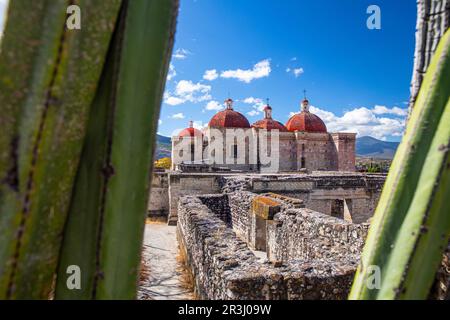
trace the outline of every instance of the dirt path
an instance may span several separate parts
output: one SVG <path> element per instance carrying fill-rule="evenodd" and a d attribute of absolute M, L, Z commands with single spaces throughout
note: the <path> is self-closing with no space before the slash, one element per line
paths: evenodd
<path fill-rule="evenodd" d="M 145 229 L 143 259 L 143 271 L 141 275 L 141 285 L 139 291 L 138 298 L 142 300 L 176 300 L 193 299 L 193 295 L 192 290 L 186 280 L 185 271 L 182 265 L 178 260 L 178 245 L 176 237 L 176 226 L 169 226 L 165 223 L 148 223 Z"/>

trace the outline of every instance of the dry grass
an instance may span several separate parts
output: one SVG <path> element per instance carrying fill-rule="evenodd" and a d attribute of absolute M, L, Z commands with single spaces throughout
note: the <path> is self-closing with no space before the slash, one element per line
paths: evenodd
<path fill-rule="evenodd" d="M 176 257 L 177 265 L 177 271 L 179 274 L 180 283 L 182 288 L 191 292 L 192 292 L 192 299 L 194 300 L 198 300 L 198 298 L 195 294 L 195 285 L 194 278 L 192 274 L 187 266 L 187 262 L 185 254 L 183 248 L 182 250 L 179 245 L 178 249 L 178 253 Z"/>
<path fill-rule="evenodd" d="M 144 252 L 142 255 L 140 267 L 140 275 L 139 282 L 140 280 L 140 285 L 143 285 L 148 278 L 150 274 L 150 267 L 146 264 L 146 260 L 144 254 Z M 143 247 L 142 251 L 144 251 L 146 246 L 147 245 L 143 245 Z"/>
<path fill-rule="evenodd" d="M 145 223 L 146 224 L 154 224 L 167 223 L 167 218 L 165 217 L 147 217 Z"/>

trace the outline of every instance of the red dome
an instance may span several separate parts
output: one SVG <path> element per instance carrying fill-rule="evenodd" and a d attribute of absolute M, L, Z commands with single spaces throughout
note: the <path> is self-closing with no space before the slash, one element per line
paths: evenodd
<path fill-rule="evenodd" d="M 301 112 L 292 116 L 287 122 L 286 126 L 289 131 L 299 131 L 308 132 L 323 133 L 327 133 L 327 129 L 325 123 L 316 115 L 309 112 L 309 101 L 305 98 L 301 103 Z"/>
<path fill-rule="evenodd" d="M 179 137 L 191 136 L 192 137 L 200 135 L 202 135 L 202 132 L 200 130 L 193 128 L 185 128 L 180 132 Z"/>
<path fill-rule="evenodd" d="M 238 112 L 232 109 L 232 105 L 233 101 L 229 99 L 224 102 L 227 104 L 227 109 L 219 112 L 211 118 L 209 123 L 209 127 L 232 128 L 250 128 L 250 125 L 248 121 L 245 116 Z"/>
<path fill-rule="evenodd" d="M 200 136 L 204 134 L 199 130 L 194 128 L 193 126 L 193 122 L 191 120 L 189 123 L 189 127 L 184 129 L 179 133 L 179 137 L 184 137 L 191 136 L 189 137 Z"/>
<path fill-rule="evenodd" d="M 273 129 L 279 130 L 281 132 L 288 132 L 287 128 L 281 123 L 277 121 L 272 119 L 272 110 L 271 106 L 267 104 L 263 109 L 265 114 L 264 119 L 258 121 L 253 124 L 252 127 L 260 129 L 272 130 Z"/>
<path fill-rule="evenodd" d="M 303 111 L 293 116 L 287 121 L 286 126 L 289 131 L 302 131 L 307 132 L 326 133 L 327 129 L 325 124 L 317 115 L 313 114 L 308 111 Z"/>
<path fill-rule="evenodd" d="M 264 129 L 269 130 L 276 129 L 280 131 L 281 132 L 288 132 L 288 129 L 281 123 L 275 120 L 271 119 L 263 119 L 256 122 L 252 125 L 252 127 L 260 129 Z"/>

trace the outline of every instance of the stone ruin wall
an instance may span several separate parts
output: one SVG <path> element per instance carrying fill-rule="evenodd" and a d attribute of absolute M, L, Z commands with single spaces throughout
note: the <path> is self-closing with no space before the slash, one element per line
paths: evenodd
<path fill-rule="evenodd" d="M 274 220 L 267 224 L 267 252 L 270 260 L 274 262 L 279 263 L 296 259 L 306 260 L 327 259 L 337 259 L 348 260 L 350 264 L 359 260 L 359 255 L 363 248 L 369 225 L 368 223 L 359 224 L 355 224 L 307 209 L 290 209 L 281 214 L 275 215 Z"/>
<path fill-rule="evenodd" d="M 313 260 L 290 258 L 278 266 L 268 261 L 261 262 L 250 249 L 247 242 L 238 237 L 232 228 L 228 226 L 219 209 L 222 205 L 216 206 L 218 202 L 206 200 L 211 196 L 207 195 L 199 197 L 193 196 L 182 197 L 179 202 L 177 232 L 181 248 L 186 258 L 186 262 L 193 275 L 197 296 L 202 299 L 325 299 L 346 299 L 349 291 L 356 267 L 355 255 L 342 259 L 335 259 L 346 255 L 340 254 L 335 257 L 316 254 Z M 339 223 L 339 219 L 331 218 L 328 223 Z M 219 202 L 225 200 L 212 194 L 211 198 L 219 199 Z M 311 221 L 311 225 L 321 225 Z M 311 216 L 313 220 L 318 217 Z"/>
<path fill-rule="evenodd" d="M 378 201 L 385 178 L 385 176 L 356 174 L 345 175 L 341 173 L 324 173 L 281 175 L 223 174 L 202 173 L 154 173 L 149 204 L 149 217 L 162 216 L 172 224 L 176 224 L 177 219 L 178 199 L 185 195 L 191 195 L 231 193 L 242 190 L 260 194 L 272 191 L 282 195 L 303 200 L 307 208 L 333 216 L 333 209 L 336 199 L 345 204 L 351 212 L 352 222 L 361 223 L 370 218 L 374 211 Z"/>
<path fill-rule="evenodd" d="M 152 178 L 151 189 L 148 207 L 148 216 L 156 219 L 160 218 L 162 219 L 166 219 L 168 215 L 170 209 L 169 202 L 169 178 L 168 174 L 164 173 L 157 173 L 155 172 Z"/>
<path fill-rule="evenodd" d="M 385 175 L 370 175 L 352 174 L 348 175 L 327 173 L 315 173 L 317 174 L 305 175 L 267 176 L 252 176 L 242 177 L 224 176 L 222 179 L 222 193 L 232 193 L 243 190 L 259 194 L 270 192 L 274 192 L 281 195 L 302 200 L 307 208 L 329 215 L 334 215 L 337 211 L 333 209 L 337 200 L 349 210 L 347 217 L 345 210 L 341 210 L 336 216 L 354 223 L 361 223 L 365 222 L 372 217 L 379 199 L 385 179 Z"/>
<path fill-rule="evenodd" d="M 168 190 L 169 198 L 169 202 L 168 223 L 174 225 L 177 223 L 177 215 L 179 198 L 185 195 L 197 195 L 213 193 L 220 193 L 219 176 L 212 174 L 169 174 L 169 186 Z"/>

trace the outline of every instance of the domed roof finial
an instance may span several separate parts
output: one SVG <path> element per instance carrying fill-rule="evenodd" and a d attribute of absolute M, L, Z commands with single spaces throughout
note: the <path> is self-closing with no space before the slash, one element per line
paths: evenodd
<path fill-rule="evenodd" d="M 226 108 L 228 110 L 233 110 L 233 100 L 230 98 L 229 98 L 225 100 Z"/>
<path fill-rule="evenodd" d="M 309 112 L 309 102 L 306 96 L 306 90 L 303 90 L 304 94 L 304 98 L 301 104 L 301 111 L 304 112 Z"/>
<path fill-rule="evenodd" d="M 195 128 L 194 127 L 194 123 L 191 119 L 189 122 L 189 126 L 180 132 L 179 135 L 180 138 L 185 137 L 194 137 L 203 136 L 203 133 L 199 130 Z"/>
<path fill-rule="evenodd" d="M 270 105 L 269 104 L 269 98 L 267 98 L 266 101 L 266 105 L 263 110 L 264 110 L 265 118 L 266 119 L 271 119 L 272 117 L 272 109 Z"/>

